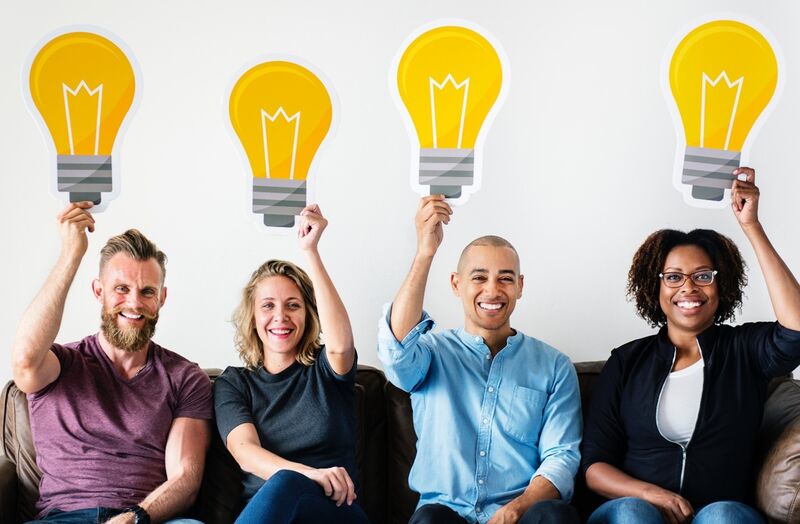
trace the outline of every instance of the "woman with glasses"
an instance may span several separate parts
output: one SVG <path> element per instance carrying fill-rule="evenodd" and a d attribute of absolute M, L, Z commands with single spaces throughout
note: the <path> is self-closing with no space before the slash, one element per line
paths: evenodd
<path fill-rule="evenodd" d="M 757 217 L 759 190 L 754 184 L 755 172 L 747 167 L 733 171 L 732 210 L 754 250 L 767 285 L 777 322 L 747 323 L 736 327 L 725 324 L 740 306 L 747 279 L 741 253 L 729 238 L 710 230 L 679 231 L 661 230 L 650 235 L 636 252 L 628 276 L 628 295 L 634 300 L 638 313 L 660 332 L 614 349 L 596 384 L 588 412 L 582 448 L 583 468 L 588 488 L 609 499 L 592 514 L 588 523 L 676 523 L 692 521 L 696 524 L 764 522 L 751 505 L 754 448 L 770 378 L 789 374 L 800 362 L 800 286 L 769 241 Z"/>
<path fill-rule="evenodd" d="M 246 367 L 230 367 L 216 380 L 214 389 L 216 420 L 220 434 L 228 449 L 245 474 L 243 498 L 247 503 L 236 522 L 240 524 L 313 524 L 323 522 L 350 524 L 367 524 L 367 517 L 356 503 L 355 401 L 356 355 L 350 321 L 344 306 L 322 262 L 316 245 L 328 223 L 314 203 L 301 211 L 298 245 L 308 261 L 309 274 L 292 263 L 280 260 L 268 260 L 255 271 L 243 291 L 240 304 L 234 314 L 237 349 Z M 321 331 L 325 336 L 325 345 L 320 340 Z"/>

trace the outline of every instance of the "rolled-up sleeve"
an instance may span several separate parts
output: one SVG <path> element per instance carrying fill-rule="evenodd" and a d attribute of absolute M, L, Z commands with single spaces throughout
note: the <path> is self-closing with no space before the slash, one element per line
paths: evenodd
<path fill-rule="evenodd" d="M 406 335 L 402 341 L 398 341 L 391 329 L 390 321 L 392 304 L 390 303 L 384 306 L 382 315 L 379 321 L 378 336 L 378 356 L 384 367 L 384 371 L 389 381 L 397 387 L 407 392 L 411 392 L 422 383 L 426 376 L 431 362 L 431 348 L 422 340 L 422 336 L 433 328 L 435 324 L 431 317 L 424 311 L 420 322 Z"/>
<path fill-rule="evenodd" d="M 542 476 L 552 483 L 560 493 L 562 500 L 570 502 L 574 489 L 574 479 L 580 463 L 580 449 L 582 426 L 580 396 L 576 372 L 573 365 L 565 355 L 556 361 L 553 388 L 543 412 L 543 423 L 539 442 L 540 464 L 532 477 Z"/>

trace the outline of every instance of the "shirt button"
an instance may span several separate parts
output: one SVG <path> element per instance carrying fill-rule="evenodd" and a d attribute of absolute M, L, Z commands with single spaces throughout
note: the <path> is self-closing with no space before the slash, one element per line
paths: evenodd
<path fill-rule="evenodd" d="M 480 343 L 482 342 L 482 338 L 478 336 L 476 336 L 475 339 L 474 339 L 476 343 Z"/>
<path fill-rule="evenodd" d="M 483 479 L 479 479 L 478 482 L 478 484 L 482 485 L 484 484 L 484 480 Z"/>
<path fill-rule="evenodd" d="M 484 423 L 482 424 L 488 424 L 489 422 L 488 418 L 484 418 L 482 422 Z"/>
<path fill-rule="evenodd" d="M 486 451 L 481 450 L 479 453 L 479 454 L 481 457 L 486 456 Z"/>
<path fill-rule="evenodd" d="M 489 394 L 490 393 L 494 392 L 494 388 L 493 387 L 489 387 L 488 390 Z"/>
<path fill-rule="evenodd" d="M 476 507 L 476 513 L 481 513 L 482 509 L 480 507 Z"/>
<path fill-rule="evenodd" d="M 486 355 L 486 360 L 491 360 L 491 355 L 489 354 Z"/>

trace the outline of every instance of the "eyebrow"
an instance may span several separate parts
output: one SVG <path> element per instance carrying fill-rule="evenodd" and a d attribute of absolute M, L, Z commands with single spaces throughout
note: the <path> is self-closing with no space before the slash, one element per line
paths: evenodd
<path fill-rule="evenodd" d="M 258 299 L 262 301 L 265 300 L 277 300 L 276 298 L 272 297 L 262 297 Z M 284 300 L 288 301 L 293 300 L 298 300 L 299 302 L 300 298 L 298 297 L 288 297 Z"/>
<path fill-rule="evenodd" d="M 476 268 L 471 271 L 470 274 L 480 273 L 485 274 L 483 273 L 488 274 L 489 270 L 482 268 Z M 500 274 L 507 274 L 516 275 L 516 271 L 511 269 L 502 269 L 497 272 Z"/>
<path fill-rule="evenodd" d="M 682 268 L 670 266 L 664 269 L 663 272 L 682 272 L 683 270 Z M 691 272 L 693 272 L 707 270 L 711 270 L 713 266 L 707 265 L 702 265 L 697 267 Z"/>

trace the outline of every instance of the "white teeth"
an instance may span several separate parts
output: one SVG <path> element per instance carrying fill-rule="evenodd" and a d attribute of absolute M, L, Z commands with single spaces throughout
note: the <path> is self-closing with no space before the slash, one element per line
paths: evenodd
<path fill-rule="evenodd" d="M 277 335 L 283 335 L 288 334 L 292 331 L 288 329 L 273 329 L 269 331 Z"/>
<path fill-rule="evenodd" d="M 701 302 L 693 302 L 681 301 L 683 302 L 678 302 L 677 306 L 683 309 L 689 309 L 701 306 Z"/>
<path fill-rule="evenodd" d="M 502 306 L 502 304 L 496 303 L 479 303 L 479 307 L 486 310 L 499 310 Z"/>
<path fill-rule="evenodd" d="M 121 312 L 120 314 L 124 317 L 130 319 L 137 320 L 143 318 L 143 315 L 137 315 L 129 313 Z"/>

